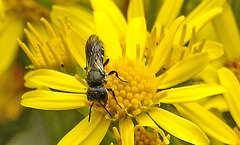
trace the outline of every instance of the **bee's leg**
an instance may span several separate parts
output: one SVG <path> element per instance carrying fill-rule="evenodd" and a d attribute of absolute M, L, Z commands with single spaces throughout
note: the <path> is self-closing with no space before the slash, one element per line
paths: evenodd
<path fill-rule="evenodd" d="M 115 75 L 116 77 L 123 82 L 129 83 L 127 81 L 123 80 L 118 76 L 118 72 L 114 70 L 108 73 L 108 75 L 116 74 Z"/>
<path fill-rule="evenodd" d="M 118 102 L 115 96 L 115 94 L 113 88 L 107 88 L 108 91 L 112 92 L 112 94 L 116 102 L 121 109 L 122 109 L 122 108 Z"/>
<path fill-rule="evenodd" d="M 111 117 L 112 119 L 113 117 L 110 112 L 106 109 L 106 104 L 103 105 L 101 102 L 102 101 L 98 101 L 100 105 L 104 108 Z"/>
<path fill-rule="evenodd" d="M 92 103 L 89 110 L 89 118 L 88 122 L 90 122 L 91 113 L 91 109 L 94 104 L 95 103 Z"/>
<path fill-rule="evenodd" d="M 104 67 L 108 64 L 110 59 L 108 58 L 106 58 L 106 60 L 103 65 Z"/>

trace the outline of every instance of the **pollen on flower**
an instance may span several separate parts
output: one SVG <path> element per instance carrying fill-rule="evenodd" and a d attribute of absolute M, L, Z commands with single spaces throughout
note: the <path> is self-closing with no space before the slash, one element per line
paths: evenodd
<path fill-rule="evenodd" d="M 7 9 L 10 13 L 14 13 L 14 15 L 17 15 L 23 18 L 24 19 L 32 21 L 37 21 L 42 17 L 49 17 L 50 11 L 50 10 L 42 6 L 35 1 L 33 0 L 3 0 L 3 2 L 5 2 Z"/>
<path fill-rule="evenodd" d="M 240 59 L 238 59 L 234 61 L 230 61 L 226 63 L 226 67 L 228 67 L 235 75 L 238 79 L 239 82 L 240 80 Z"/>
<path fill-rule="evenodd" d="M 56 34 L 51 26 L 46 20 L 42 18 L 41 21 L 43 24 L 47 32 L 45 35 L 41 33 L 41 34 L 29 23 L 27 24 L 28 28 L 24 30 L 25 33 L 32 47 L 27 47 L 24 43 L 19 40 L 18 41 L 18 42 L 20 46 L 29 58 L 36 69 L 43 68 L 48 68 L 58 70 L 71 66 L 72 60 L 71 54 L 70 54 L 68 46 L 66 42 L 66 37 L 65 39 L 66 32 L 69 27 L 67 27 L 68 23 L 68 20 L 59 19 L 59 20 L 62 25 L 62 29 L 60 32 L 60 37 Z M 45 39 L 47 38 L 48 40 Z"/>
<path fill-rule="evenodd" d="M 108 79 L 107 83 L 105 87 L 108 88 L 114 88 L 115 97 L 122 108 L 122 109 L 119 107 L 112 95 L 109 91 L 108 100 L 106 107 L 114 116 L 115 120 L 117 117 L 121 117 L 125 115 L 126 113 L 131 116 L 137 115 L 141 113 L 143 109 L 143 108 L 147 108 L 153 105 L 153 97 L 157 90 L 156 79 L 155 75 L 150 72 L 145 65 L 141 62 L 127 59 L 128 58 L 122 58 L 113 63 L 106 66 L 107 73 L 113 70 L 115 70 L 119 73 L 119 77 L 123 80 L 128 82 L 124 82 L 119 79 L 114 75 L 108 75 Z"/>

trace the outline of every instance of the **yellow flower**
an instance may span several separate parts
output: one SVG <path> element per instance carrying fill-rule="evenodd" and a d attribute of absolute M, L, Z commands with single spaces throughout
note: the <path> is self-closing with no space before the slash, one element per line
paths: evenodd
<path fill-rule="evenodd" d="M 133 1 L 129 4 L 128 15 L 128 25 L 123 15 L 119 12 L 114 14 L 106 11 L 112 9 L 107 5 L 101 5 L 101 1 L 93 5 L 94 11 L 95 32 L 101 39 L 105 45 L 105 47 L 114 48 L 106 51 L 116 51 L 120 52 L 121 48 L 124 53 L 120 54 L 113 52 L 112 59 L 126 54 L 131 60 L 137 57 L 138 53 L 133 47 L 137 49 L 135 45 L 139 45 L 140 53 L 145 52 L 147 56 L 146 60 L 149 66 L 155 66 L 151 68 L 154 73 L 162 69 L 164 70 L 168 70 L 166 79 L 163 80 L 162 85 L 158 87 L 162 89 L 171 87 L 190 79 L 204 68 L 208 61 L 208 57 L 206 50 L 216 47 L 216 49 L 220 47 L 220 51 L 213 51 L 219 53 L 218 58 L 223 52 L 222 47 L 217 43 L 206 41 L 194 44 L 195 33 L 210 19 L 221 12 L 221 8 L 220 8 L 224 1 L 211 1 L 211 3 L 205 1 L 188 16 L 185 21 L 181 24 L 179 29 L 170 32 L 171 36 L 165 36 L 165 31 L 169 31 L 169 26 L 158 20 L 173 22 L 171 20 L 166 18 L 166 20 L 159 16 L 171 14 L 176 17 L 180 8 L 176 8 L 176 11 L 168 12 L 169 8 L 174 6 L 166 1 L 162 10 L 159 12 L 157 21 L 155 22 L 155 26 L 150 33 L 146 32 L 146 27 L 145 20 L 143 16 L 143 6 L 137 1 Z M 85 64 L 83 60 L 86 58 L 82 55 L 79 55 L 78 50 L 79 47 L 84 47 L 86 39 L 90 36 L 88 31 L 83 28 L 77 32 L 73 31 L 70 37 L 76 41 L 81 39 L 83 40 L 80 46 L 70 42 L 71 51 L 78 63 L 84 68 Z M 135 8 L 131 8 L 132 5 L 141 9 L 141 10 L 135 12 Z M 211 51 L 208 51 L 210 58 L 213 58 Z M 189 41 L 190 40 L 188 47 L 185 47 L 184 44 Z M 207 9 L 202 9 L 208 5 L 209 5 Z M 145 59 L 141 56 L 140 54 L 140 59 Z M 133 37 L 136 35 L 142 37 Z M 181 3 L 177 6 L 181 7 Z M 108 40 L 112 38 L 112 42 Z M 161 58 L 157 57 L 161 55 Z M 145 51 L 145 46 L 147 50 Z M 138 30 L 142 31 L 134 31 Z"/>
<path fill-rule="evenodd" d="M 233 71 L 238 78 L 239 74 L 239 70 L 238 65 L 239 67 L 240 51 L 240 39 L 239 30 L 237 26 L 236 21 L 229 5 L 226 1 L 223 7 L 223 12 L 219 15 L 214 18 L 211 22 L 212 26 L 206 27 L 206 31 L 211 31 L 216 36 L 210 36 L 211 39 L 218 39 L 219 42 L 223 44 L 224 50 L 224 56 L 217 60 L 212 62 L 212 63 L 206 71 L 209 75 L 210 72 L 216 76 L 214 77 L 203 74 L 204 81 L 210 83 L 219 83 L 217 79 L 217 74 L 216 70 L 217 70 L 223 66 L 227 67 Z M 202 33 L 202 37 L 207 37 L 205 36 L 204 36 Z M 217 38 L 212 38 L 215 37 Z"/>
<path fill-rule="evenodd" d="M 240 108 L 238 103 L 240 100 L 239 70 L 238 66 L 240 55 L 240 42 L 239 31 L 235 22 L 233 14 L 229 5 L 226 1 L 223 7 L 223 13 L 214 18 L 212 23 L 217 37 L 221 43 L 223 43 L 225 51 L 225 55 L 220 59 L 216 60 L 209 68 L 212 69 L 205 70 L 209 73 L 213 73 L 215 80 L 211 81 L 215 83 L 220 84 L 226 88 L 226 91 L 223 95 L 225 99 L 219 97 L 211 101 L 208 106 L 219 108 L 222 110 L 221 108 L 227 104 L 227 110 L 229 110 L 237 126 L 233 129 L 226 124 L 222 121 L 199 105 L 195 103 L 191 103 L 185 104 L 175 105 L 183 117 L 188 118 L 199 126 L 210 136 L 214 138 L 223 143 L 236 145 L 240 144 L 240 134 L 239 130 L 240 126 Z M 209 77 L 205 75 L 207 82 Z"/>
<path fill-rule="evenodd" d="M 37 30 L 29 23 L 27 23 L 29 30 L 25 29 L 24 30 L 24 31 L 32 46 L 33 47 L 29 48 L 22 42 L 19 39 L 17 40 L 20 46 L 24 51 L 32 62 L 33 66 L 28 66 L 33 69 L 47 68 L 56 70 L 60 70 L 69 72 L 72 68 L 73 64 L 73 59 L 69 51 L 68 45 L 65 38 L 66 36 L 66 32 L 67 32 L 69 28 L 67 25 L 70 25 L 67 19 L 66 20 L 60 19 L 59 20 L 60 23 L 62 28 L 60 32 L 60 36 L 56 34 L 50 24 L 43 18 L 41 20 L 47 32 L 48 36 L 44 37 L 42 32 L 39 34 Z"/>
<path fill-rule="evenodd" d="M 160 134 L 164 133 L 163 132 L 157 128 L 152 129 L 152 128 L 140 126 L 141 125 L 136 125 L 134 128 L 134 144 L 139 145 L 155 145 L 153 144 L 160 145 L 165 145 L 169 144 L 169 142 L 170 136 L 167 136 L 166 140 L 162 141 L 159 135 Z M 114 135 L 118 145 L 122 145 L 121 138 L 121 136 L 116 127 L 113 127 L 113 129 Z M 113 143 L 110 144 L 113 145 Z"/>
<path fill-rule="evenodd" d="M 230 7 L 228 3 L 226 2 L 224 5 L 223 13 L 214 19 L 213 23 L 216 28 L 215 29 L 216 35 L 221 43 L 224 45 L 225 53 L 225 57 L 223 57 L 220 61 L 220 63 L 222 63 L 219 68 L 221 69 L 221 66 L 224 66 L 228 68 L 234 73 L 238 80 L 239 82 L 240 78 L 240 71 L 239 67 L 240 61 L 240 39 L 239 30 L 237 26 L 236 21 L 234 18 L 234 16 Z M 223 77 L 222 79 L 224 79 L 225 76 L 220 76 Z"/>
<path fill-rule="evenodd" d="M 22 108 L 19 104 L 20 102 L 19 95 L 24 92 L 23 85 L 23 80 L 18 79 L 22 77 L 22 70 L 16 66 L 16 62 L 14 62 L 17 57 L 18 51 L 18 45 L 16 41 L 17 38 L 22 38 L 23 34 L 23 28 L 26 21 L 33 21 L 49 14 L 49 11 L 45 8 L 39 5 L 35 1 L 27 0 L 0 0 L 0 42 L 0 54 L 1 56 L 0 67 L 1 65 L 0 72 L 1 79 L 0 84 L 0 91 L 1 89 L 0 98 L 0 107 L 1 113 L 0 111 L 1 116 L 0 123 L 1 122 L 17 119 L 20 114 L 21 114 Z"/>
<path fill-rule="evenodd" d="M 232 11 L 231 8 L 227 2 L 225 2 L 223 6 L 223 12 L 212 20 L 211 25 L 204 31 L 211 31 L 216 36 L 209 36 L 213 39 L 218 39 L 216 40 L 223 44 L 224 50 L 224 55 L 220 58 L 211 62 L 210 65 L 208 65 L 204 71 L 200 73 L 200 75 L 204 81 L 204 82 L 214 84 L 221 84 L 221 82 L 219 82 L 220 77 L 217 73 L 220 68 L 221 70 L 221 67 L 226 67 L 232 71 L 240 81 L 240 71 L 239 67 L 240 61 L 240 39 L 239 30 L 238 28 Z M 220 110 L 221 112 L 228 111 L 228 107 L 222 95 L 221 96 L 217 96 L 207 102 L 205 105 L 206 108 L 216 108 Z M 220 76 L 224 78 L 225 77 L 229 77 L 227 76 Z M 201 37 L 206 37 L 205 35 Z"/>
<path fill-rule="evenodd" d="M 26 21 L 33 21 L 37 19 L 37 20 L 41 17 L 47 16 L 49 14 L 49 10 L 41 6 L 34 1 L 30 0 L 10 0 L 12 1 L 6 0 L 0 0 L 0 29 L 1 33 L 0 42 L 0 49 L 1 59 L 0 66 L 1 64 L 0 74 L 7 70 L 10 65 L 12 64 L 15 59 L 17 55 L 18 49 L 18 45 L 16 41 L 17 38 L 22 38 L 23 33 L 23 29 Z"/>
<path fill-rule="evenodd" d="M 63 8 L 58 6 L 53 6 L 54 11 L 51 15 L 53 21 L 57 27 L 53 28 L 49 22 L 46 19 L 42 18 L 40 20 L 45 27 L 41 27 L 38 25 L 34 27 L 32 24 L 28 23 L 27 24 L 28 29 L 23 29 L 30 43 L 30 45 L 24 43 L 18 39 L 19 45 L 28 56 L 33 65 L 27 67 L 33 69 L 47 68 L 57 70 L 71 74 L 74 70 L 75 62 L 72 57 L 69 50 L 68 45 L 65 38 L 69 30 L 71 25 L 84 27 L 90 32 L 92 28 L 91 25 L 93 25 L 89 22 L 89 26 L 84 23 L 86 17 L 91 20 L 92 15 L 87 9 L 83 7 L 79 10 L 72 6 L 68 6 L 68 9 L 71 9 L 71 16 L 69 16 L 70 11 L 68 10 L 64 11 L 65 14 L 61 13 Z M 73 17 L 78 20 L 79 24 L 70 21 L 67 17 Z M 56 15 L 60 15 L 64 16 L 63 18 L 57 17 L 59 16 L 53 17 Z M 79 15 L 74 14 L 75 10 Z"/>
<path fill-rule="evenodd" d="M 78 23 L 79 17 L 74 18 L 78 13 L 71 13 L 71 10 L 78 12 L 76 9 L 65 9 L 61 7 L 54 7 L 52 15 L 64 14 L 71 18 L 73 25 L 67 34 L 67 41 L 69 45 L 69 49 L 81 68 L 85 68 L 86 63 L 86 59 L 84 51 L 86 40 L 92 33 L 96 33 L 103 42 L 106 57 L 109 57 L 110 61 L 106 67 L 106 71 L 116 70 L 121 78 L 128 83 L 121 81 L 113 75 L 108 75 L 108 81 L 105 87 L 114 89 L 117 102 L 113 97 L 111 93 L 108 94 L 108 100 L 105 108 L 113 115 L 112 119 L 107 112 L 97 103 L 93 106 L 92 118 L 88 123 L 88 116 L 84 119 L 61 140 L 58 144 L 99 144 L 105 135 L 111 122 L 118 122 L 121 139 L 122 144 L 134 144 L 134 124 L 132 120 L 136 120 L 139 125 L 146 126 L 160 130 L 159 126 L 171 134 L 185 141 L 195 144 L 209 144 L 209 141 L 201 129 L 191 122 L 159 107 L 163 103 L 171 104 L 174 103 L 184 103 L 198 100 L 205 97 L 218 94 L 225 92 L 224 88 L 220 86 L 208 85 L 199 85 L 168 89 L 186 81 L 190 79 L 199 72 L 207 65 L 208 59 L 207 52 L 202 52 L 205 41 L 199 44 L 194 47 L 194 40 L 195 30 L 197 31 L 210 19 L 221 12 L 221 2 L 217 1 L 205 1 L 191 14 L 185 19 L 183 16 L 175 19 L 181 6 L 182 2 L 179 4 L 179 8 L 174 11 L 167 11 L 176 6 L 166 1 L 163 6 L 163 10 L 159 12 L 158 16 L 165 14 L 175 14 L 168 25 L 157 19 L 156 25 L 151 32 L 147 33 L 142 1 L 132 0 L 129 5 L 128 12 L 128 20 L 127 23 L 123 15 L 113 2 L 108 0 L 92 0 L 94 25 L 93 29 L 86 27 L 88 20 L 83 18 L 79 20 L 86 20 L 86 24 Z M 88 87 L 86 83 L 84 75 L 75 75 L 75 77 L 57 71 L 46 69 L 41 69 L 28 73 L 25 77 L 27 87 L 40 89 L 25 93 L 22 97 L 22 105 L 28 107 L 47 110 L 60 110 L 75 109 L 83 107 L 89 107 L 92 103 L 88 101 L 85 93 Z M 179 50 L 181 55 L 173 56 L 172 51 L 178 51 L 178 48 L 184 50 Z M 164 133 L 160 133 L 162 140 L 168 140 Z M 190 40 L 187 50 L 184 44 Z M 42 86 L 50 88 L 50 90 L 45 88 L 41 90 Z M 116 103 L 120 103 L 121 109 Z M 159 89 L 166 89 L 168 90 L 157 90 Z M 166 17 L 164 21 L 168 21 Z"/>

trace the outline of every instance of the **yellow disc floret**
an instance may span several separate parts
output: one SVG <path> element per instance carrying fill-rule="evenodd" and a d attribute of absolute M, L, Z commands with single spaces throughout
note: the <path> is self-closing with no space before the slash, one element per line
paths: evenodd
<path fill-rule="evenodd" d="M 108 88 L 113 88 L 114 90 L 115 96 L 122 109 L 119 107 L 116 101 L 113 97 L 111 92 L 109 92 L 108 99 L 107 107 L 114 116 L 115 119 L 121 116 L 127 115 L 132 116 L 138 115 L 140 113 L 145 110 L 152 105 L 153 105 L 153 97 L 157 90 L 156 79 L 155 75 L 150 72 L 147 68 L 142 62 L 134 60 L 130 60 L 125 58 L 118 60 L 111 64 L 107 65 L 106 69 L 108 73 L 109 72 L 113 70 L 115 70 L 118 72 L 119 76 L 123 81 L 122 81 L 114 75 L 108 75 L 108 79 L 107 83 L 105 87 Z"/>

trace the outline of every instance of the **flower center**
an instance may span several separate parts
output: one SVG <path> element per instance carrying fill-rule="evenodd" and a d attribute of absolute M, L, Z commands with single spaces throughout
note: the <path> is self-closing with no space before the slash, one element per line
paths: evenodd
<path fill-rule="evenodd" d="M 239 82 L 240 80 L 240 59 L 234 61 L 230 61 L 226 63 L 226 67 L 228 67 L 235 75 L 238 79 Z"/>
<path fill-rule="evenodd" d="M 61 19 L 59 19 L 61 24 L 62 24 L 62 29 L 60 32 L 60 37 L 56 34 L 51 26 L 46 20 L 42 18 L 41 21 L 43 23 L 48 34 L 48 40 L 44 37 L 46 34 L 45 35 L 41 33 L 41 34 L 32 26 L 29 22 L 28 25 L 29 30 L 25 29 L 25 33 L 32 46 L 32 49 L 27 47 L 24 43 L 19 40 L 18 41 L 19 44 L 31 61 L 36 69 L 43 68 L 47 68 L 52 69 L 59 70 L 63 69 L 63 65 L 66 69 L 67 68 L 71 67 L 72 59 L 68 46 L 66 42 L 66 38 L 65 37 L 67 29 L 68 29 L 67 24 L 68 23 Z"/>
<path fill-rule="evenodd" d="M 108 101 L 106 107 L 113 114 L 115 119 L 122 117 L 126 115 L 133 116 L 137 115 L 152 105 L 153 105 L 153 97 L 157 90 L 156 79 L 155 75 L 150 72 L 145 65 L 141 62 L 135 60 L 131 60 L 124 58 L 118 60 L 112 64 L 107 65 L 106 67 L 106 71 L 109 72 L 113 70 L 117 70 L 119 77 L 123 80 L 128 82 L 125 82 L 122 81 L 114 75 L 108 75 L 108 81 L 106 85 L 106 88 L 113 88 L 117 101 L 113 98 L 113 96 L 111 92 L 108 93 Z M 117 102 L 121 105 L 122 109 L 118 106 Z"/>
<path fill-rule="evenodd" d="M 49 15 L 50 11 L 46 8 L 42 6 L 33 0 L 5 0 L 4 2 L 6 3 L 7 9 L 10 12 L 14 13 L 15 16 L 17 14 L 27 20 L 30 20 L 37 21 L 42 17 L 49 17 Z"/>

